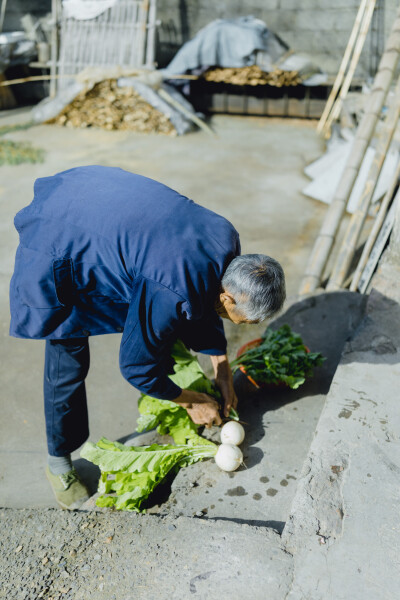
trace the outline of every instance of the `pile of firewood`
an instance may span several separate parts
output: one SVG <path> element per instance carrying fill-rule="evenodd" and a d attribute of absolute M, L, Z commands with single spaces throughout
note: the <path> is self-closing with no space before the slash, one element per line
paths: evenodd
<path fill-rule="evenodd" d="M 265 72 L 256 65 L 238 68 L 221 68 L 219 67 L 210 69 L 202 75 L 206 81 L 225 83 L 235 85 L 249 85 L 253 86 L 264 85 L 268 85 L 276 87 L 291 86 L 299 85 L 302 81 L 301 77 L 297 71 L 284 71 L 278 68 L 272 72 Z"/>
<path fill-rule="evenodd" d="M 176 135 L 176 130 L 166 115 L 154 108 L 133 89 L 129 87 L 118 88 L 116 79 L 109 79 L 96 84 L 90 91 L 81 93 L 67 106 L 61 112 L 58 116 L 46 122 L 53 123 L 73 128 L 99 127 L 109 130 L 127 130 L 145 133 L 161 133 L 171 135 Z"/>

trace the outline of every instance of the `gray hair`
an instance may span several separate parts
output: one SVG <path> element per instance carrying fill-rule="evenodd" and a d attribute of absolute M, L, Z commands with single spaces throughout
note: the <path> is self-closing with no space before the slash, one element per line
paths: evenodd
<path fill-rule="evenodd" d="M 235 257 L 228 266 L 222 278 L 222 287 L 234 297 L 238 311 L 247 319 L 251 321 L 261 321 L 277 313 L 282 307 L 286 297 L 284 272 L 280 264 L 271 257 L 261 254 L 249 254 Z"/>

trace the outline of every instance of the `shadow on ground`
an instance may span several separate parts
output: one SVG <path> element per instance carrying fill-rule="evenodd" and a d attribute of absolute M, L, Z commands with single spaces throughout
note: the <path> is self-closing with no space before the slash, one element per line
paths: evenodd
<path fill-rule="evenodd" d="M 326 359 L 322 366 L 315 369 L 314 376 L 297 389 L 293 390 L 287 387 L 267 387 L 258 389 L 238 370 L 235 375 L 235 389 L 238 396 L 240 409 L 240 418 L 248 424 L 245 452 L 249 454 L 250 460 L 246 465 L 250 468 L 259 461 L 251 463 L 251 446 L 259 441 L 265 434 L 262 416 L 268 412 L 272 412 L 289 403 L 294 403 L 302 398 L 318 395 L 327 395 L 345 344 L 351 337 L 360 324 L 365 311 L 366 297 L 357 293 L 345 292 L 333 292 L 311 297 L 296 303 L 270 325 L 272 329 L 277 330 L 284 324 L 288 324 L 296 333 L 300 334 L 305 344 L 314 352 L 320 352 Z"/>

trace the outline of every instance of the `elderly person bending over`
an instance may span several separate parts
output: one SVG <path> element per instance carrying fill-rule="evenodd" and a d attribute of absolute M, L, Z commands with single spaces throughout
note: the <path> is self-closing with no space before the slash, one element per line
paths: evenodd
<path fill-rule="evenodd" d="M 283 269 L 274 259 L 258 254 L 240 256 L 239 234 L 228 221 L 158 182 L 115 168 L 90 166 L 73 169 L 35 181 L 33 202 L 15 216 L 15 225 L 20 235 L 10 292 L 11 318 L 10 334 L 18 338 L 46 339 L 44 385 L 44 398 L 48 453 L 47 475 L 59 504 L 65 508 L 75 509 L 86 499 L 87 491 L 72 467 L 70 454 L 87 440 L 89 434 L 85 382 L 89 366 L 89 336 L 123 331 L 120 349 L 120 368 L 123 375 L 135 388 L 156 398 L 171 400 L 184 407 L 194 422 L 208 426 L 221 423 L 217 402 L 205 394 L 181 389 L 168 378 L 171 346 L 178 337 L 192 350 L 209 355 L 224 402 L 224 415 L 238 403 L 226 353 L 226 342 L 221 317 L 236 323 L 257 323 L 279 311 L 286 299 Z"/>

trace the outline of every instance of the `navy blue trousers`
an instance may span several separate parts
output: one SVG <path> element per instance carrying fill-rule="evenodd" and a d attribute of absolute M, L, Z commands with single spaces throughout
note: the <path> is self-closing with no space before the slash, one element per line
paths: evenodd
<path fill-rule="evenodd" d="M 88 337 L 63 340 L 46 340 L 44 379 L 44 402 L 48 453 L 53 456 L 65 456 L 80 447 L 87 439 L 89 435 L 87 403 L 85 385 L 85 378 L 88 372 L 90 359 Z"/>

